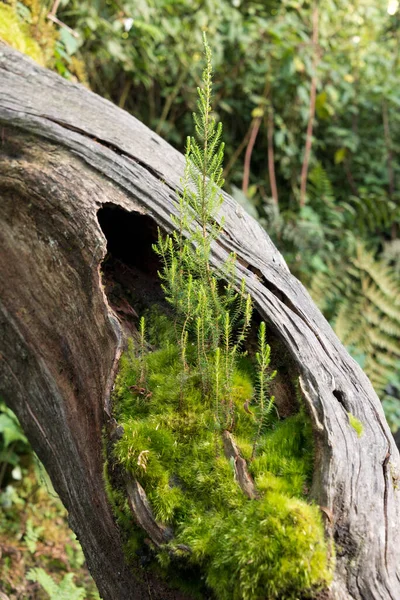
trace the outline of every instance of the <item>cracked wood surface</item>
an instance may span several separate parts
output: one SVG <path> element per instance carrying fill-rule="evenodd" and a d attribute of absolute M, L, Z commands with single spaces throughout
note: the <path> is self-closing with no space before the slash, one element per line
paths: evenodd
<path fill-rule="evenodd" d="M 184 598 L 158 581 L 144 582 L 125 567 L 120 542 L 102 486 L 101 430 L 121 346 L 121 329 L 108 304 L 100 281 L 100 267 L 107 245 L 96 216 L 100 206 L 112 204 L 151 217 L 160 227 L 171 231 L 175 197 L 185 161 L 179 153 L 133 117 L 83 87 L 69 83 L 7 47 L 0 44 L 0 250 L 1 301 L 0 306 L 0 392 L 19 417 L 35 449 L 43 461 L 69 513 L 70 522 L 81 541 L 93 575 L 104 598 Z M 213 259 L 216 265 L 232 250 L 239 256 L 238 278 L 244 276 L 259 313 L 284 341 L 300 372 L 301 388 L 314 425 L 316 457 L 312 494 L 316 502 L 330 511 L 332 518 L 326 520 L 327 531 L 336 542 L 337 567 L 331 593 L 333 598 L 398 600 L 400 596 L 400 568 L 395 546 L 400 533 L 399 455 L 385 420 L 380 403 L 364 373 L 345 350 L 301 284 L 291 274 L 266 232 L 225 193 L 222 212 L 225 218 L 223 234 L 213 249 Z M 363 423 L 364 433 L 360 439 L 348 422 L 349 411 Z"/>
<path fill-rule="evenodd" d="M 241 455 L 232 435 L 229 431 L 224 431 L 222 435 L 225 456 L 230 460 L 232 460 L 235 472 L 235 476 L 238 483 L 244 494 L 246 495 L 251 499 L 257 499 L 257 492 L 252 478 L 248 470 L 246 462 Z"/>
<path fill-rule="evenodd" d="M 173 534 L 171 529 L 156 521 L 146 494 L 143 488 L 137 480 L 130 478 L 127 483 L 128 502 L 136 523 L 146 532 L 153 543 L 158 547 L 169 542 L 173 539 Z"/>

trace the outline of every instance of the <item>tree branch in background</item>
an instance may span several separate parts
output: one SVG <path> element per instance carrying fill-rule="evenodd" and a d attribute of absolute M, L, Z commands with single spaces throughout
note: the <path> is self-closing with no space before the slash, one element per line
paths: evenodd
<path fill-rule="evenodd" d="M 268 75 L 267 75 L 262 96 L 262 103 L 252 112 L 253 120 L 250 126 L 250 135 L 245 155 L 242 188 L 243 192 L 246 196 L 248 188 L 250 172 L 250 168 L 251 158 L 254 146 L 264 114 L 264 107 L 270 92 L 270 83 Z"/>
<path fill-rule="evenodd" d="M 64 23 L 57 18 L 56 13 L 58 9 L 60 2 L 60 0 L 55 0 L 52 7 L 50 12 L 48 13 L 47 18 L 55 23 L 61 27 L 62 27 L 69 31 L 75 38 L 79 38 L 79 34 Z"/>
<path fill-rule="evenodd" d="M 188 67 L 185 67 L 181 72 L 179 77 L 171 93 L 167 96 L 160 119 L 157 125 L 156 129 L 156 133 L 160 134 L 164 121 L 166 120 L 172 105 L 176 98 L 179 92 L 188 73 Z"/>
<path fill-rule="evenodd" d="M 252 122 L 251 127 L 251 131 L 249 141 L 246 150 L 244 164 L 244 168 L 242 188 L 243 193 L 247 195 L 249 180 L 250 170 L 251 156 L 261 123 L 263 117 L 256 117 Z"/>
<path fill-rule="evenodd" d="M 270 184 L 271 191 L 271 195 L 275 204 L 278 205 L 279 202 L 278 195 L 275 172 L 274 155 L 273 135 L 274 133 L 274 115 L 272 103 L 271 103 L 268 109 L 267 128 L 268 155 L 268 168 Z"/>
<path fill-rule="evenodd" d="M 60 5 L 60 0 L 55 0 L 51 9 L 49 13 L 49 15 L 55 16 L 58 9 L 59 3 Z"/>
<path fill-rule="evenodd" d="M 313 125 L 314 121 L 316 98 L 317 76 L 317 68 L 319 60 L 318 41 L 318 3 L 317 0 L 314 3 L 312 19 L 313 23 L 312 37 L 313 53 L 313 73 L 311 81 L 310 100 L 310 107 L 308 124 L 307 129 L 305 149 L 301 175 L 300 202 L 302 208 L 305 204 L 308 170 L 312 144 Z"/>
<path fill-rule="evenodd" d="M 359 196 L 359 192 L 353 176 L 353 174 L 350 168 L 350 159 L 345 156 L 343 164 L 344 164 L 344 168 L 347 179 L 351 190 L 353 194 L 354 195 L 358 197 Z"/>
<path fill-rule="evenodd" d="M 248 142 L 252 128 L 252 123 L 251 123 L 242 141 L 236 149 L 229 160 L 228 163 L 223 172 L 223 177 L 226 181 L 228 175 L 242 152 L 246 146 Z"/>
<path fill-rule="evenodd" d="M 389 194 L 391 198 L 394 193 L 395 187 L 393 165 L 392 166 L 393 158 L 392 141 L 391 141 L 389 117 L 387 103 L 384 99 L 382 106 L 382 113 L 384 129 L 384 134 L 385 142 L 387 153 L 387 163 L 389 186 Z"/>
<path fill-rule="evenodd" d="M 124 84 L 120 98 L 118 102 L 118 106 L 123 109 L 124 109 L 126 101 L 128 97 L 131 87 L 132 81 L 131 79 L 127 79 Z"/>

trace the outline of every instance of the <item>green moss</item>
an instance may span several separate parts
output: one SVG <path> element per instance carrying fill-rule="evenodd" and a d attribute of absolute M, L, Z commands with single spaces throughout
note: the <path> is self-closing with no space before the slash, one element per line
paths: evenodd
<path fill-rule="evenodd" d="M 42 49 L 37 41 L 33 38 L 30 25 L 19 18 L 14 7 L 8 4 L 0 3 L 0 39 L 20 51 L 29 56 L 42 66 L 46 66 L 46 59 Z"/>
<path fill-rule="evenodd" d="M 348 412 L 348 417 L 350 425 L 351 425 L 356 432 L 359 439 L 362 435 L 364 431 L 364 427 L 361 421 L 356 418 L 352 413 Z"/>
<path fill-rule="evenodd" d="M 325 587 L 331 579 L 331 568 L 319 508 L 307 503 L 306 494 L 313 468 L 312 428 L 303 412 L 282 421 L 271 419 L 267 430 L 260 435 L 255 459 L 250 461 L 256 427 L 256 412 L 249 401 L 253 395 L 251 359 L 243 359 L 233 378 L 232 400 L 235 407 L 233 433 L 242 453 L 247 459 L 260 498 L 251 501 L 243 493 L 235 480 L 234 467 L 224 456 L 220 432 L 215 424 L 214 407 L 203 398 L 198 375 L 182 373 L 179 352 L 173 341 L 174 331 L 163 316 L 160 322 L 161 348 L 138 360 L 132 348 L 122 356 L 114 393 L 114 409 L 118 421 L 124 428 L 124 435 L 114 446 L 113 459 L 140 482 L 146 491 L 156 519 L 173 527 L 174 538 L 163 550 L 153 552 L 153 565 L 167 577 L 178 577 L 185 588 L 191 578 L 204 581 L 218 599 L 257 600 L 263 598 L 297 599 L 301 593 Z M 137 556 L 144 551 L 143 532 L 131 525 L 131 516 L 123 493 L 107 486 L 119 523 L 125 528 L 128 555 Z M 190 546 L 190 555 L 181 556 L 180 545 Z M 145 381 L 137 384 L 145 360 Z M 153 328 L 157 329 L 157 318 L 153 315 Z M 204 572 L 203 579 L 198 576 L 199 568 Z M 188 361 L 193 350 L 188 347 Z"/>

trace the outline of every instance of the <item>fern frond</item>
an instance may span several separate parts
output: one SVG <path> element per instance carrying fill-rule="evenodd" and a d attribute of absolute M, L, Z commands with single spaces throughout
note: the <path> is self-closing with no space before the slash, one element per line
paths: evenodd
<path fill-rule="evenodd" d="M 345 345 L 366 356 L 364 368 L 378 393 L 382 394 L 396 369 L 400 355 L 400 284 L 396 272 L 384 262 L 376 259 L 371 251 L 366 250 L 362 244 L 357 244 L 355 258 L 345 265 L 342 263 L 329 265 L 328 274 L 319 274 L 312 282 L 312 295 L 323 309 L 330 307 L 333 311 L 334 330 Z"/>
<path fill-rule="evenodd" d="M 354 232 L 360 238 L 367 240 L 369 236 L 380 230 L 388 230 L 394 222 L 400 222 L 400 207 L 390 200 L 388 197 L 362 193 L 359 197 L 351 196 L 349 202 L 341 204 L 347 228 Z"/>
<path fill-rule="evenodd" d="M 52 600 L 84 600 L 86 596 L 85 588 L 77 587 L 73 581 L 74 575 L 72 572 L 65 575 L 61 583 L 57 584 L 49 574 L 42 568 L 31 568 L 26 576 L 28 580 L 39 583 Z"/>

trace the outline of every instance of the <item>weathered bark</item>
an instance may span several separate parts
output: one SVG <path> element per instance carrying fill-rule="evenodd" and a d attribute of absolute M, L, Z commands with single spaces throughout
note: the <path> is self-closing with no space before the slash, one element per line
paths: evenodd
<path fill-rule="evenodd" d="M 127 483 L 128 501 L 136 522 L 149 536 L 154 545 L 158 547 L 166 543 L 172 539 L 173 535 L 171 530 L 156 521 L 153 515 L 152 510 L 144 490 L 138 481 L 132 479 Z"/>
<path fill-rule="evenodd" d="M 241 455 L 232 435 L 229 431 L 224 431 L 222 436 L 225 456 L 230 460 L 233 460 L 235 475 L 237 481 L 244 494 L 251 499 L 255 499 L 257 496 L 257 492 L 252 478 L 248 470 L 246 462 Z"/>
<path fill-rule="evenodd" d="M 183 170 L 183 157 L 136 119 L 81 86 L 74 85 L 41 68 L 10 48 L 0 45 L 0 378 L 0 393 L 17 414 L 33 446 L 44 464 L 69 513 L 70 524 L 80 539 L 91 571 L 104 598 L 115 600 L 131 598 L 184 598 L 165 583 L 143 579 L 125 566 L 120 537 L 106 499 L 102 477 L 102 427 L 108 418 L 110 393 L 124 335 L 117 314 L 111 308 L 103 289 L 100 270 L 107 248 L 103 231 L 111 231 L 118 206 L 126 211 L 110 244 L 130 254 L 130 269 L 139 271 L 136 294 L 153 294 L 151 286 L 157 266 L 149 248 L 157 225 L 171 231 L 174 196 Z M 400 533 L 399 455 L 370 382 L 337 339 L 301 284 L 295 279 L 262 228 L 225 195 L 223 235 L 213 249 L 213 260 L 217 265 L 229 251 L 236 251 L 240 262 L 238 277 L 244 276 L 259 313 L 283 341 L 299 371 L 304 397 L 313 421 L 316 445 L 316 461 L 312 492 L 315 501 L 325 508 L 327 534 L 336 541 L 337 565 L 331 596 L 340 599 L 400 599 L 400 570 L 395 546 Z M 347 420 L 349 411 L 364 424 L 364 433 L 359 439 Z"/>

